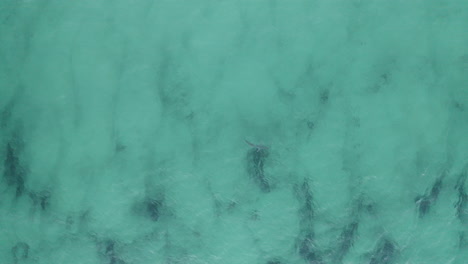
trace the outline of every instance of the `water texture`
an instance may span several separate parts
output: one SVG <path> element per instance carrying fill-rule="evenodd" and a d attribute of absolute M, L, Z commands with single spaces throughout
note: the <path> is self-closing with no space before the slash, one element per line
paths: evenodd
<path fill-rule="evenodd" d="M 404 0 L 113 0 L 1 0 L 0 5 L 0 264 L 202 264 L 352 264 L 466 264 L 468 253 L 468 1 Z"/>

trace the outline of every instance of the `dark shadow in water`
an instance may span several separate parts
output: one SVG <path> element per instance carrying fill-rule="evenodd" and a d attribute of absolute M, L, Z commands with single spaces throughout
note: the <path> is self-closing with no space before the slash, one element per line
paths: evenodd
<path fill-rule="evenodd" d="M 357 234 L 358 228 L 359 225 L 357 221 L 354 221 L 344 227 L 340 235 L 337 245 L 338 245 L 338 249 L 335 256 L 335 262 L 340 263 L 341 263 L 346 254 L 347 254 L 353 245 Z"/>
<path fill-rule="evenodd" d="M 323 104 L 327 103 L 329 99 L 329 91 L 330 90 L 326 89 L 320 92 L 320 102 Z"/>
<path fill-rule="evenodd" d="M 115 248 L 116 244 L 114 240 L 106 240 L 104 243 L 101 254 L 105 256 L 106 260 L 107 258 L 109 262 L 107 263 L 112 264 L 125 264 L 125 262 L 118 257 L 116 253 Z"/>
<path fill-rule="evenodd" d="M 295 190 L 294 191 L 300 203 L 300 211 L 301 227 L 308 230 L 312 228 L 312 221 L 314 216 L 314 212 L 313 197 L 308 180 L 304 179 L 303 183 L 295 186 Z"/>
<path fill-rule="evenodd" d="M 459 238 L 459 249 L 466 250 L 468 247 L 468 236 L 467 231 L 462 231 L 461 233 L 460 231 Z"/>
<path fill-rule="evenodd" d="M 264 165 L 267 158 L 269 156 L 268 149 L 253 148 L 248 151 L 247 156 L 247 160 L 248 172 L 256 184 L 264 192 L 270 192 L 271 189 L 268 180 L 265 175 L 264 169 Z"/>
<path fill-rule="evenodd" d="M 315 213 L 314 210 L 313 195 L 307 178 L 303 178 L 305 179 L 301 183 L 294 186 L 294 192 L 298 200 L 300 205 L 299 209 L 300 229 L 302 230 L 299 236 L 298 240 L 296 244 L 297 251 L 302 259 L 304 259 L 307 263 L 312 264 L 319 264 L 324 262 L 321 253 L 318 249 L 316 244 L 314 230 L 313 222 Z"/>
<path fill-rule="evenodd" d="M 363 214 L 366 214 L 372 216 L 376 214 L 375 205 L 373 201 L 368 197 L 365 194 L 361 194 L 355 201 L 351 211 L 350 219 L 347 223 L 342 229 L 340 234 L 337 240 L 333 245 L 335 249 L 332 257 L 333 261 L 332 263 L 342 263 L 344 259 L 353 246 L 355 242 L 358 237 L 359 225 L 359 220 Z"/>
<path fill-rule="evenodd" d="M 145 201 L 146 211 L 148 215 L 152 221 L 158 221 L 160 218 L 164 201 L 163 199 L 148 199 Z"/>
<path fill-rule="evenodd" d="M 314 232 L 310 231 L 305 234 L 305 236 L 299 241 L 298 246 L 298 250 L 299 254 L 307 263 L 312 264 L 319 264 L 323 263 L 322 258 L 319 251 L 318 252 L 315 242 Z"/>
<path fill-rule="evenodd" d="M 25 179 L 26 173 L 25 169 L 21 166 L 18 154 L 18 149 L 15 145 L 17 144 L 13 141 L 7 143 L 4 164 L 4 177 L 8 185 L 15 188 L 16 198 L 22 195 L 24 191 L 25 187 Z"/>
<path fill-rule="evenodd" d="M 38 192 L 30 191 L 29 193 L 29 197 L 31 198 L 34 207 L 40 206 L 41 210 L 45 211 L 46 210 L 48 209 L 49 205 L 49 200 L 51 195 L 49 191 L 44 191 Z"/>
<path fill-rule="evenodd" d="M 456 214 L 459 219 L 462 223 L 468 221 L 468 211 L 467 207 L 468 203 L 468 195 L 465 188 L 465 185 L 467 177 L 467 171 L 466 167 L 458 179 L 455 188 L 457 190 L 458 194 L 458 200 L 454 205 L 454 206 L 456 210 Z"/>
<path fill-rule="evenodd" d="M 266 264 L 282 264 L 284 263 L 279 260 L 275 259 L 272 260 L 268 261 L 267 260 Z"/>
<path fill-rule="evenodd" d="M 27 259 L 29 255 L 29 246 L 27 243 L 23 242 L 19 242 L 14 246 L 12 247 L 11 251 L 13 256 L 14 264 L 20 263 L 19 262 Z"/>
<path fill-rule="evenodd" d="M 165 197 L 163 193 L 158 193 L 154 195 L 148 195 L 144 200 L 136 201 L 132 208 L 133 213 L 137 215 L 141 216 L 147 219 L 152 222 L 158 222 L 162 220 L 166 216 L 171 216 L 171 211 L 167 207 L 165 200 Z"/>
<path fill-rule="evenodd" d="M 415 198 L 415 202 L 417 207 L 418 213 L 420 218 L 422 218 L 427 214 L 428 214 L 432 205 L 436 202 L 440 192 L 443 186 L 442 182 L 443 178 L 443 176 L 437 179 L 434 183 L 429 193 L 423 194 L 425 195 L 420 195 Z"/>
<path fill-rule="evenodd" d="M 372 253 L 372 255 L 369 264 L 387 264 L 391 263 L 396 259 L 398 252 L 397 248 L 394 242 L 389 239 L 390 238 L 385 237 L 380 240 L 378 244 Z"/>

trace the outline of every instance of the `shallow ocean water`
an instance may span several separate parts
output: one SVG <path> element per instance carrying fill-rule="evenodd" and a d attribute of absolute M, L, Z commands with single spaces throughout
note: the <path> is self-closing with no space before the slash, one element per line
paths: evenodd
<path fill-rule="evenodd" d="M 0 8 L 0 264 L 53 263 L 104 263 L 108 264 L 193 263 L 324 264 L 328 263 L 413 264 L 468 263 L 468 66 L 468 2 L 464 1 L 276 0 L 191 1 L 169 0 L 106 1 L 2 0 Z"/>

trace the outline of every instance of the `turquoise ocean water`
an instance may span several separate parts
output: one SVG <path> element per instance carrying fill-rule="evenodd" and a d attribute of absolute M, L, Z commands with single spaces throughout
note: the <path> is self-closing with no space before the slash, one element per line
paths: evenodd
<path fill-rule="evenodd" d="M 114 0 L 0 0 L 0 264 L 292 264 L 404 264 L 463 264 L 468 262 L 468 1 L 404 0 Z"/>

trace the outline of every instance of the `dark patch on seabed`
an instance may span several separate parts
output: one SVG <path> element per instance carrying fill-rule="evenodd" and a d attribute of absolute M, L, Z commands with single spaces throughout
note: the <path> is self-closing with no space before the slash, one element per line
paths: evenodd
<path fill-rule="evenodd" d="M 10 119 L 11 119 L 13 103 L 12 105 L 11 102 L 3 109 L 3 110 L 0 114 L 0 128 L 6 128 L 8 123 L 9 123 Z"/>
<path fill-rule="evenodd" d="M 321 255 L 317 248 L 317 246 L 315 240 L 315 235 L 313 231 L 308 231 L 304 236 L 304 237 L 299 240 L 298 247 L 298 251 L 300 256 L 309 264 L 322 264 L 323 262 Z"/>
<path fill-rule="evenodd" d="M 468 172 L 468 166 L 466 166 L 462 173 L 460 175 L 455 186 L 458 195 L 458 199 L 454 206 L 456 210 L 456 215 L 461 222 L 464 223 L 468 222 L 468 210 L 467 206 L 468 204 L 468 195 L 466 191 L 465 186 L 466 181 Z"/>
<path fill-rule="evenodd" d="M 18 264 L 21 261 L 28 259 L 29 255 L 29 246 L 27 243 L 23 242 L 19 242 L 14 246 L 12 247 L 11 251 L 13 258 L 13 262 L 14 264 Z"/>
<path fill-rule="evenodd" d="M 422 218 L 429 213 L 431 206 L 435 204 L 436 201 L 443 186 L 442 182 L 443 180 L 443 175 L 436 180 L 432 186 L 432 187 L 429 192 L 423 195 L 420 195 L 415 198 L 415 202 L 417 207 L 418 213 L 420 218 Z"/>
<path fill-rule="evenodd" d="M 338 245 L 337 251 L 334 257 L 335 259 L 335 263 L 341 263 L 343 259 L 349 251 L 353 245 L 354 244 L 354 240 L 357 234 L 359 223 L 356 221 L 352 221 L 352 222 L 345 226 L 342 231 L 339 238 L 337 245 Z"/>
<path fill-rule="evenodd" d="M 32 200 L 33 206 L 35 208 L 39 206 L 43 211 L 47 210 L 49 206 L 50 198 L 51 195 L 49 191 L 44 191 L 38 192 L 30 191 L 29 194 L 30 199 Z"/>
<path fill-rule="evenodd" d="M 273 259 L 268 261 L 267 260 L 266 264 L 283 264 L 283 262 L 281 260 L 277 259 Z"/>
<path fill-rule="evenodd" d="M 149 217 L 152 221 L 157 221 L 160 219 L 164 203 L 164 200 L 162 199 L 152 199 L 150 198 L 145 201 L 146 209 L 146 211 Z"/>
<path fill-rule="evenodd" d="M 360 197 L 356 200 L 348 222 L 343 228 L 336 243 L 332 246 L 336 248 L 332 257 L 333 263 L 341 263 L 353 246 L 358 236 L 359 224 L 360 217 L 364 214 L 373 215 L 375 214 L 374 204 L 364 195 L 360 195 Z"/>
<path fill-rule="evenodd" d="M 120 258 L 118 256 L 116 252 L 116 242 L 113 240 L 109 239 L 105 241 L 100 245 L 100 247 L 99 254 L 105 259 L 107 264 L 125 264 L 125 262 Z"/>
<path fill-rule="evenodd" d="M 26 170 L 21 164 L 19 156 L 21 149 L 20 138 L 15 137 L 7 143 L 5 152 L 4 167 L 4 171 L 3 176 L 6 181 L 7 185 L 15 189 L 15 193 L 16 197 L 20 197 L 24 192 L 25 188 L 25 184 Z"/>
<path fill-rule="evenodd" d="M 313 198 L 308 179 L 304 179 L 302 183 L 294 187 L 294 191 L 297 198 L 300 203 L 299 215 L 300 219 L 300 226 L 301 232 L 299 236 L 298 240 L 296 244 L 297 251 L 300 257 L 310 264 L 319 264 L 323 263 L 323 259 L 320 252 L 317 247 L 313 225 L 314 211 Z"/>
<path fill-rule="evenodd" d="M 157 222 L 161 220 L 161 218 L 167 215 L 170 215 L 166 204 L 165 199 L 164 193 L 159 193 L 155 195 L 148 196 L 143 200 L 135 202 L 132 209 L 134 212 L 136 214 L 146 218 L 153 222 Z"/>
<path fill-rule="evenodd" d="M 468 231 L 461 231 L 459 235 L 459 239 L 458 243 L 459 249 L 465 250 L 468 249 Z"/>
<path fill-rule="evenodd" d="M 324 104 L 328 102 L 329 98 L 329 90 L 325 89 L 326 90 L 321 91 L 320 96 L 320 102 Z"/>
<path fill-rule="evenodd" d="M 269 155 L 268 149 L 253 148 L 248 151 L 247 156 L 247 160 L 248 172 L 251 177 L 254 181 L 257 186 L 264 192 L 270 192 L 271 189 L 270 184 L 265 174 L 264 168 L 265 162 Z"/>
<path fill-rule="evenodd" d="M 387 237 L 384 237 L 380 239 L 380 240 L 372 253 L 369 263 L 370 264 L 388 264 L 393 263 L 396 259 L 398 254 L 398 250 L 396 245 L 392 240 Z"/>
<path fill-rule="evenodd" d="M 314 216 L 314 212 L 313 197 L 308 180 L 304 179 L 301 185 L 296 185 L 294 191 L 300 203 L 301 203 L 300 208 L 300 215 L 301 227 L 307 229 L 312 229 L 312 221 Z"/>

